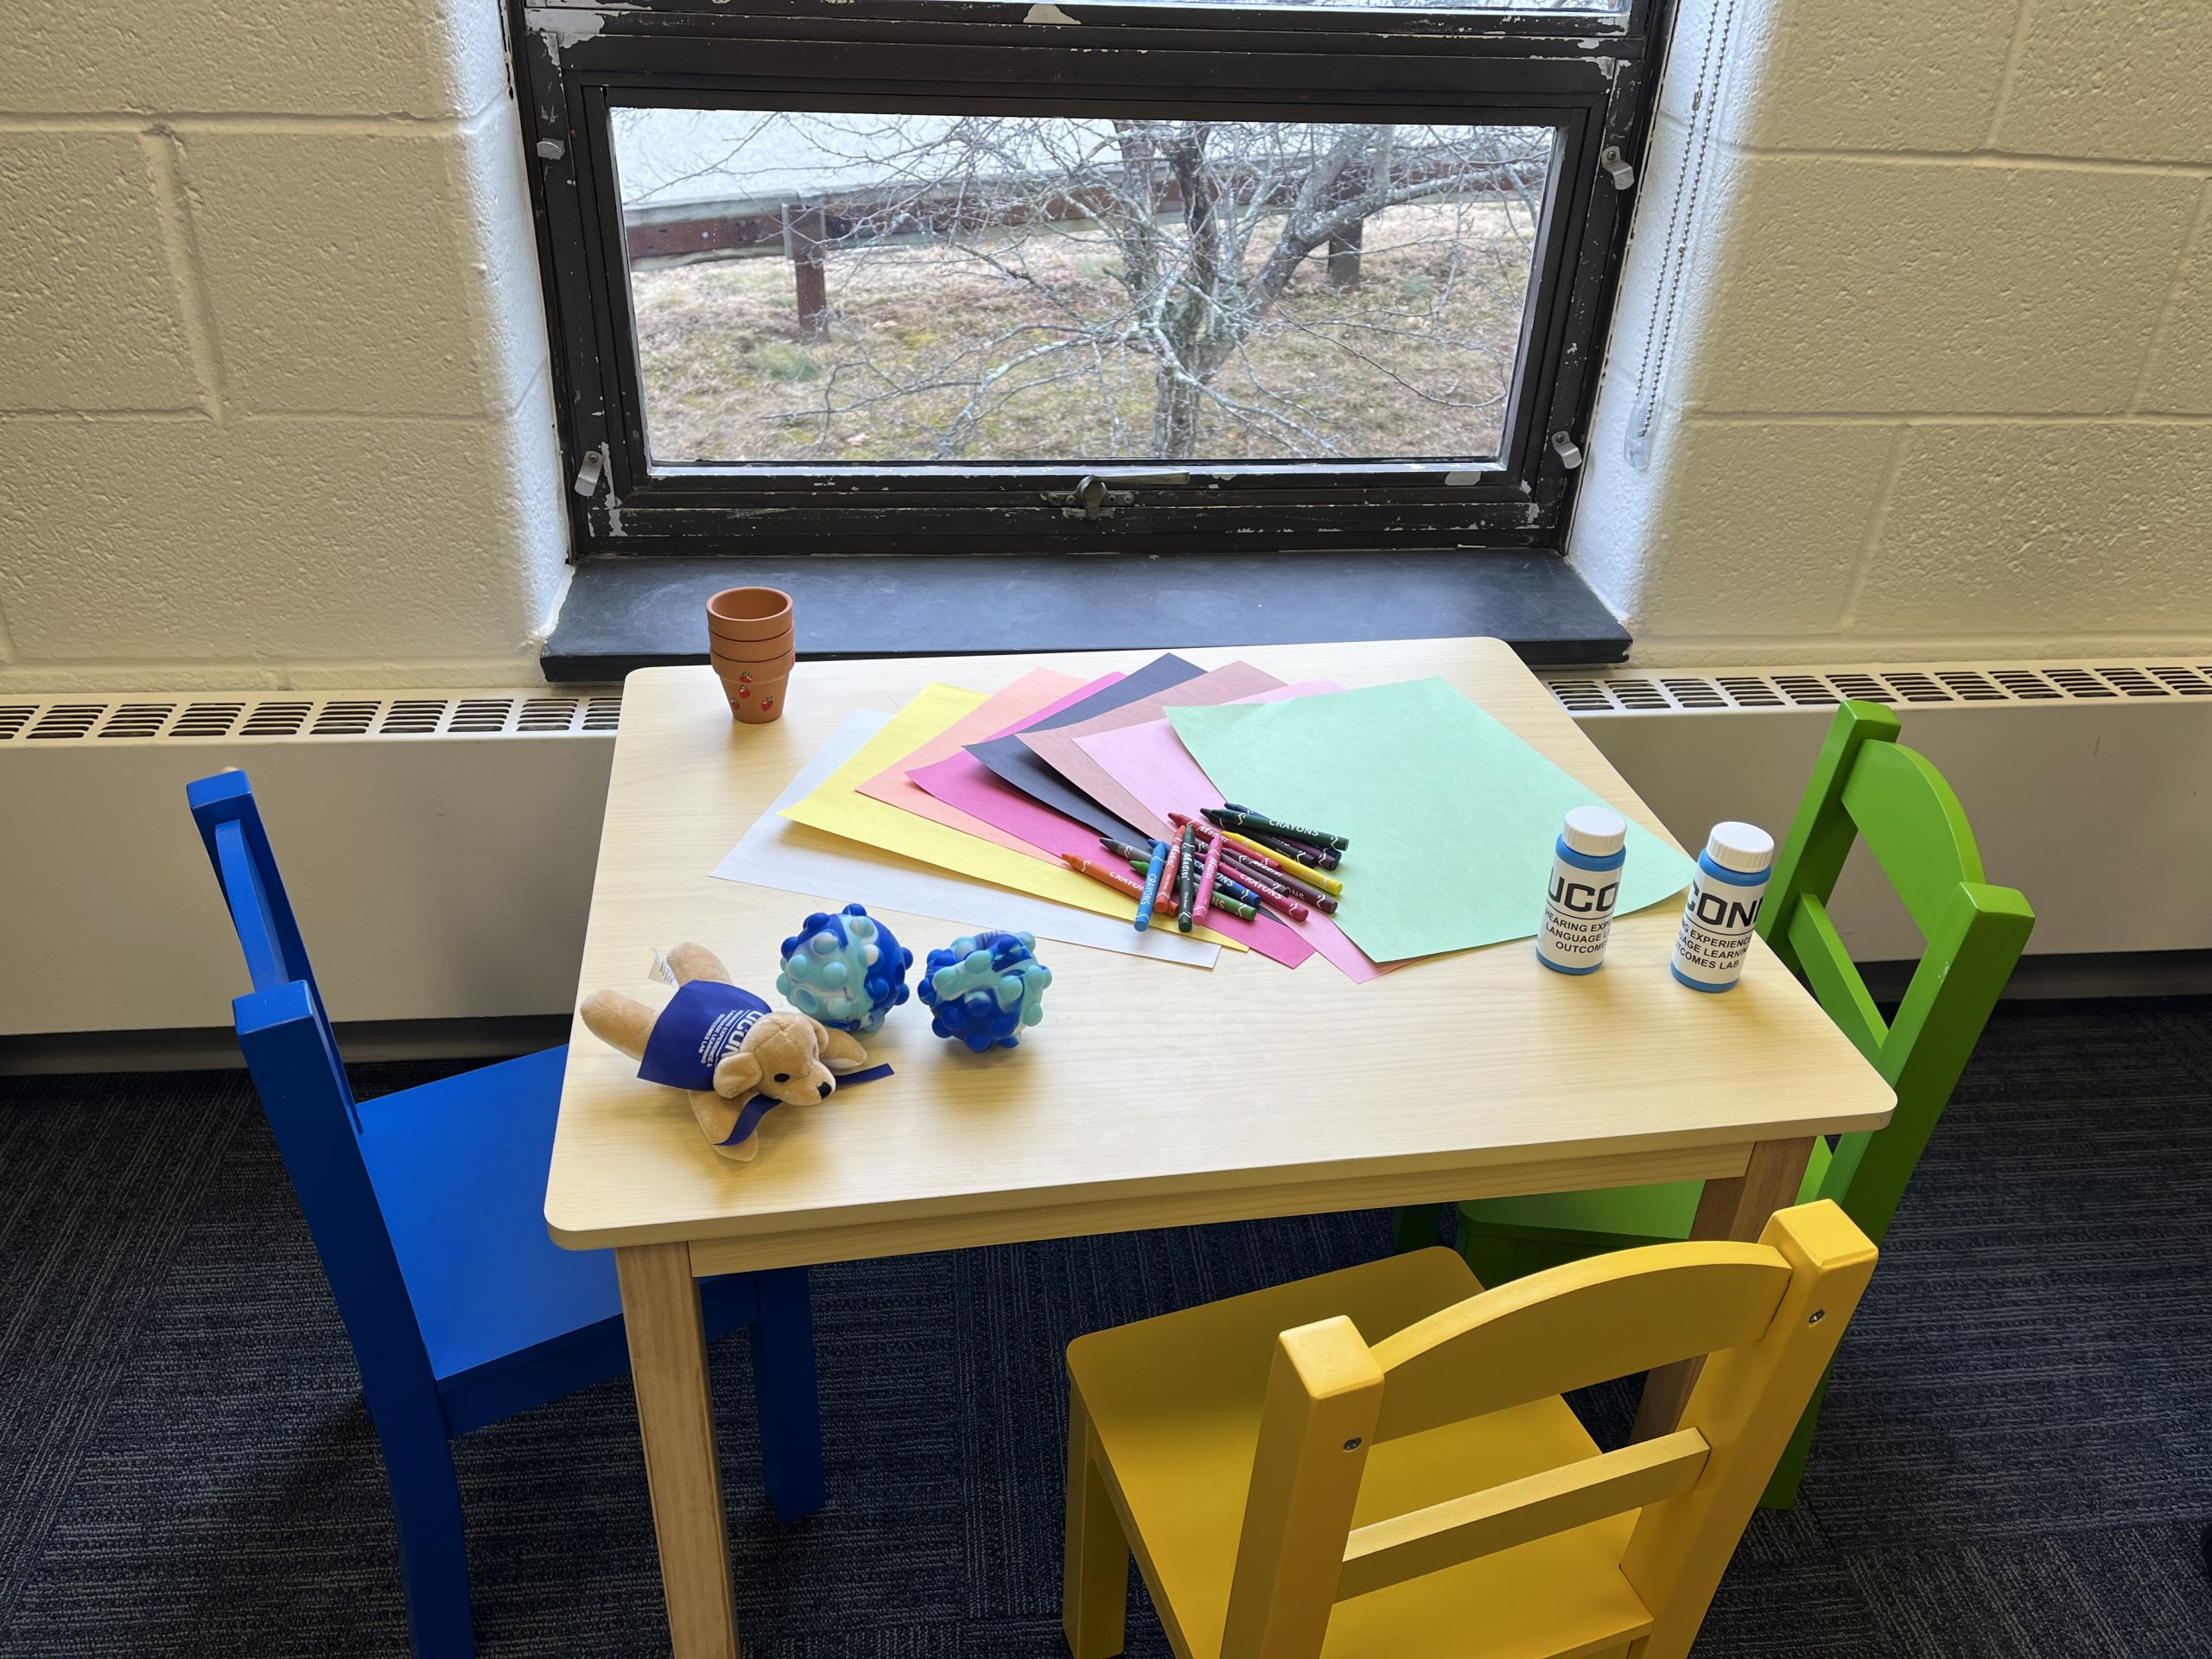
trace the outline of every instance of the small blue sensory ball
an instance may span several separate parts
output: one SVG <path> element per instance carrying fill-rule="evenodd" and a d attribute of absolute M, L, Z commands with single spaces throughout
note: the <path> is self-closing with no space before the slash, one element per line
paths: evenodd
<path fill-rule="evenodd" d="M 1050 969 L 1035 959 L 1033 935 L 994 931 L 957 938 L 949 946 L 929 952 L 919 986 L 920 1000 L 933 1011 L 932 1030 L 938 1036 L 962 1041 L 979 1054 L 995 1046 L 1017 1047 L 1017 1029 L 1041 1022 L 1043 990 L 1052 982 Z"/>
<path fill-rule="evenodd" d="M 868 917 L 862 906 L 853 903 L 837 913 L 810 913 L 798 934 L 781 942 L 782 967 L 776 982 L 778 992 L 798 1009 L 827 1027 L 850 1033 L 874 1033 L 880 1029 L 890 1010 L 907 1000 L 910 991 L 905 979 L 913 957 L 882 924 Z"/>

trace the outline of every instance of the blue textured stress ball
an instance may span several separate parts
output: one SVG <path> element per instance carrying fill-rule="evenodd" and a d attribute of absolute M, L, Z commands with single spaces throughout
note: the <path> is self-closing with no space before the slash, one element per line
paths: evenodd
<path fill-rule="evenodd" d="M 995 1046 L 1011 1048 L 1018 1046 L 1017 1028 L 1038 1025 L 1042 1019 L 1041 995 L 1052 980 L 1051 971 L 1033 957 L 1034 936 L 1026 932 L 988 931 L 956 939 L 947 947 L 929 952 L 918 990 L 923 1003 L 933 1010 L 932 1031 L 941 1037 L 962 1041 L 980 1054 Z"/>
<path fill-rule="evenodd" d="M 817 912 L 807 916 L 799 933 L 781 943 L 782 967 L 776 982 L 777 990 L 793 1006 L 827 1027 L 849 1033 L 871 1033 L 879 1031 L 889 1012 L 911 995 L 905 979 L 913 957 L 882 924 L 868 917 L 862 906 L 853 903 L 836 914 Z"/>

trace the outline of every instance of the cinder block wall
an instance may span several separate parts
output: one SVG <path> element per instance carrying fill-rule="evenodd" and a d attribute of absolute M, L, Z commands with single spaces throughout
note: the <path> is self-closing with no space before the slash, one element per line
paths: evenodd
<path fill-rule="evenodd" d="M 1680 20 L 1570 549 L 1580 568 L 1633 628 L 1638 659 L 1656 664 L 1801 662 L 2197 650 L 2212 644 L 2212 123 L 2203 76 L 2212 60 L 2212 5 L 2188 0 L 1952 0 L 1929 6 L 1830 0 L 1692 0 Z M 1717 26 L 1733 29 L 1725 54 L 1707 50 Z M 1649 433 L 1644 466 L 1630 460 L 1637 431 Z"/>
<path fill-rule="evenodd" d="M 222 6 L 132 0 L 11 0 L 0 44 L 0 440 L 9 461 L 0 494 L 0 689 L 515 683 L 536 678 L 535 652 L 566 580 L 545 340 L 521 156 L 494 0 L 259 0 Z"/>

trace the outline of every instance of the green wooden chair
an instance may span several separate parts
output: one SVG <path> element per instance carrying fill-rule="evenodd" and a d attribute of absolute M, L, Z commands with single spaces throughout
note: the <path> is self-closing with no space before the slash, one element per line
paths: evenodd
<path fill-rule="evenodd" d="M 2018 891 L 1986 885 L 1972 830 L 1955 794 L 1931 762 L 1897 741 L 1901 728 L 1895 712 L 1877 704 L 1847 702 L 1837 710 L 1802 802 L 1777 859 L 1758 930 L 1897 1092 L 1897 1108 L 1885 1128 L 1816 1141 L 1797 1203 L 1831 1198 L 1878 1244 L 2033 925 L 2033 911 Z M 1688 1237 L 1701 1191 L 1700 1182 L 1469 1201 L 1458 1206 L 1459 1249 L 1486 1287 L 1599 1252 Z M 1925 941 L 1925 951 L 1891 1022 L 1885 1023 L 1830 918 L 1827 904 L 1854 841 L 1864 837 Z M 1823 1380 L 1777 1467 L 1763 1502 L 1781 1509 L 1793 1503 L 1826 1387 Z M 1435 1243 L 1442 1211 L 1430 1205 L 1399 1212 L 1398 1244 L 1406 1249 Z"/>

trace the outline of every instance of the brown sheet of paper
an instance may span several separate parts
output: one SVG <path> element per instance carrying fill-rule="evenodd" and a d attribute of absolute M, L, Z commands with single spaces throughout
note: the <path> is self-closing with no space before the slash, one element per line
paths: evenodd
<path fill-rule="evenodd" d="M 1018 734 L 1022 743 L 1077 788 L 1111 812 L 1156 836 L 1167 837 L 1171 829 L 1079 745 L 1079 738 L 1164 717 L 1165 708 L 1217 705 L 1280 688 L 1284 682 L 1249 663 L 1236 662 L 1076 724 Z"/>

